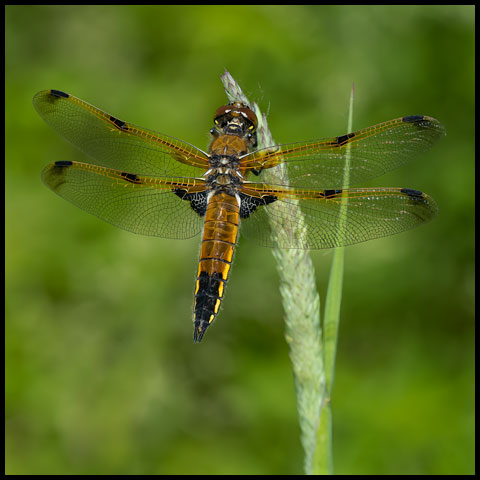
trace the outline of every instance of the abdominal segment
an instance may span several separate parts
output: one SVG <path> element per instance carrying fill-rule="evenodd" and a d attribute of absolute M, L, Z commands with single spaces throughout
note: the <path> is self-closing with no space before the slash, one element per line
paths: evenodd
<path fill-rule="evenodd" d="M 194 317 L 194 342 L 200 342 L 206 330 L 213 321 L 219 310 L 231 264 L 238 233 L 239 217 L 239 203 L 235 197 L 224 193 L 218 193 L 211 196 L 206 209 L 204 229 L 198 271 L 195 288 Z"/>

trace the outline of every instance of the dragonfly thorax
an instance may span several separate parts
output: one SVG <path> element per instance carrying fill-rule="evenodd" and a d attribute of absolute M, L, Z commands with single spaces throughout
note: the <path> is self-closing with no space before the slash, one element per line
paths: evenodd
<path fill-rule="evenodd" d="M 206 172 L 205 177 L 206 182 L 210 187 L 212 189 L 218 189 L 228 191 L 237 188 L 244 181 L 239 169 L 239 159 L 234 155 L 212 155 L 210 163 L 211 168 Z"/>

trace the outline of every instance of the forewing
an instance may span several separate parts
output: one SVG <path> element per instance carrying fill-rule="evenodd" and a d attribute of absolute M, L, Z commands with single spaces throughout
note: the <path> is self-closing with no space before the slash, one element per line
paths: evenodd
<path fill-rule="evenodd" d="M 438 120 L 427 116 L 415 115 L 392 120 L 348 134 L 323 140 L 302 142 L 265 148 L 246 155 L 241 160 L 242 166 L 248 171 L 259 173 L 258 181 L 262 181 L 268 170 L 282 163 L 287 167 L 288 185 L 297 187 L 331 189 L 346 186 L 360 185 L 364 182 L 397 168 L 421 153 L 430 149 L 435 142 L 445 135 L 445 129 Z M 349 183 L 344 185 L 346 158 L 347 151 L 349 156 Z M 252 175 L 249 180 L 257 180 Z M 267 175 L 264 180 L 268 182 Z"/>
<path fill-rule="evenodd" d="M 200 177 L 208 167 L 208 156 L 202 151 L 192 145 L 177 139 L 127 123 L 69 94 L 55 90 L 48 90 L 37 93 L 33 99 L 33 103 L 38 113 L 49 125 L 70 142 L 91 158 L 87 162 L 135 174 L 162 177 Z"/>

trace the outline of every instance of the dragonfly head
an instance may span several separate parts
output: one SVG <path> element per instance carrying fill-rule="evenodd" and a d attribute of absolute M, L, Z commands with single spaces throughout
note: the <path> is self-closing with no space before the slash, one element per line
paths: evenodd
<path fill-rule="evenodd" d="M 214 127 L 211 132 L 215 136 L 222 135 L 235 135 L 246 139 L 250 146 L 254 146 L 256 143 L 256 130 L 258 123 L 255 113 L 245 104 L 238 102 L 233 102 L 233 103 L 219 107 L 216 111 L 214 117 Z"/>

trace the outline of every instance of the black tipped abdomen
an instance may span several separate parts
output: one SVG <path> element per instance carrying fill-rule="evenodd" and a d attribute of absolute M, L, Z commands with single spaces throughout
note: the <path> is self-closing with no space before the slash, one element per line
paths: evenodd
<path fill-rule="evenodd" d="M 197 279 L 197 285 L 195 297 L 194 318 L 194 342 L 201 342 L 205 332 L 212 322 L 218 312 L 224 287 L 224 281 L 222 275 L 219 273 L 208 274 L 206 271 L 201 271 Z"/>

